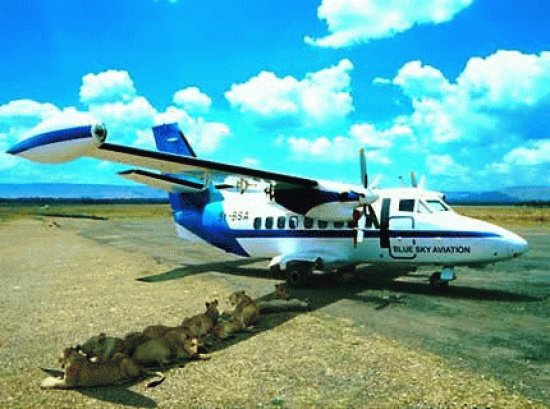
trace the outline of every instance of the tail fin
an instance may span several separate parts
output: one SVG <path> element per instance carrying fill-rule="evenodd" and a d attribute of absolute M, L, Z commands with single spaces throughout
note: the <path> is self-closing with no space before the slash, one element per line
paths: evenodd
<path fill-rule="evenodd" d="M 184 156 L 189 156 L 196 157 L 195 153 L 176 123 L 166 124 L 153 127 L 153 131 L 157 148 L 159 151 L 177 154 Z"/>

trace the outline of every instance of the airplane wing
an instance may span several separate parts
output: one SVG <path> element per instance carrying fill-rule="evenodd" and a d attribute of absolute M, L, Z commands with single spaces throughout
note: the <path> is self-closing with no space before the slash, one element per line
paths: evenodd
<path fill-rule="evenodd" d="M 178 174 L 186 174 L 202 178 L 205 174 L 211 177 L 230 175 L 277 185 L 277 189 L 312 188 L 319 184 L 316 180 L 274 172 L 259 170 L 252 168 L 169 153 L 136 148 L 113 144 L 105 142 L 107 135 L 107 129 L 101 124 L 97 124 L 63 129 L 42 133 L 26 139 L 9 149 L 7 153 L 25 158 L 34 161 L 46 163 L 57 163 L 66 162 L 81 157 L 91 157 L 103 160 L 156 170 L 163 173 Z"/>
<path fill-rule="evenodd" d="M 278 189 L 288 189 L 304 187 L 314 187 L 319 184 L 316 180 L 268 171 L 259 170 L 247 167 L 234 165 L 192 157 L 175 155 L 169 153 L 153 151 L 105 143 L 86 155 L 104 160 L 157 170 L 161 172 L 175 174 L 184 173 L 195 176 L 201 176 L 205 174 L 212 176 L 239 176 L 245 178 L 268 183 L 276 184 Z"/>
<path fill-rule="evenodd" d="M 365 206 L 377 200 L 379 195 L 366 186 L 344 184 L 307 178 L 235 165 L 167 152 L 154 151 L 106 143 L 107 129 L 101 124 L 97 124 L 56 130 L 39 134 L 24 140 L 9 149 L 7 153 L 34 161 L 46 163 L 58 163 L 65 162 L 81 157 L 90 157 L 152 170 L 160 173 L 156 173 L 139 169 L 121 172 L 122 177 L 157 188 L 171 192 L 196 192 L 204 189 L 207 182 L 219 177 L 231 176 L 243 179 L 243 192 L 248 184 L 248 180 L 270 184 L 266 192 L 270 198 L 282 206 L 297 213 L 326 220 L 346 221 L 354 217 L 355 209 L 360 206 L 365 210 Z M 195 183 L 179 176 L 188 175 L 196 178 Z M 223 184 L 214 185 L 218 188 L 240 187 L 238 182 L 236 187 Z M 362 169 L 365 168 L 363 152 L 362 157 Z"/>

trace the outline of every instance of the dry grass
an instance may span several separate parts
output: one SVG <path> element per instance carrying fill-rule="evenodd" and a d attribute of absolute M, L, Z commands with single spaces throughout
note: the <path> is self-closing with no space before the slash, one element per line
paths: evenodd
<path fill-rule="evenodd" d="M 171 212 L 168 204 L 68 204 L 58 203 L 44 206 L 32 204 L 6 204 L 0 204 L 0 221 L 5 221 L 9 220 L 33 217 L 38 219 L 42 219 L 46 217 L 64 217 L 105 219 L 127 217 L 162 217 L 170 215 Z"/>
<path fill-rule="evenodd" d="M 168 204 L 84 204 L 78 205 L 57 203 L 44 208 L 38 205 L 0 204 L 0 221 L 31 217 L 42 218 L 55 216 L 59 217 L 94 218 L 153 217 L 160 217 L 169 216 L 171 212 Z M 455 211 L 464 215 L 507 227 L 546 227 L 550 222 L 550 207 L 514 206 L 456 206 Z"/>
<path fill-rule="evenodd" d="M 513 206 L 462 206 L 454 208 L 458 213 L 495 224 L 510 228 L 519 227 L 534 227 L 547 228 L 550 224 L 550 207 Z"/>

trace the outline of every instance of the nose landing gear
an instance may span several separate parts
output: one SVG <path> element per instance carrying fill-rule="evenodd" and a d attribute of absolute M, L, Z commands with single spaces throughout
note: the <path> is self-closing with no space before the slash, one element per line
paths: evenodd
<path fill-rule="evenodd" d="M 456 276 L 454 272 L 454 267 L 450 266 L 445 266 L 441 272 L 434 272 L 430 277 L 430 285 L 433 290 L 439 291 L 443 291 L 448 290 L 449 282 L 455 280 Z"/>

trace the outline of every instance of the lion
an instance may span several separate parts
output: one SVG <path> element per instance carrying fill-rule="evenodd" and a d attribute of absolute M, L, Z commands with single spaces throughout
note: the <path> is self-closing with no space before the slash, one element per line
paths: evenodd
<path fill-rule="evenodd" d="M 158 381 L 152 382 L 147 386 L 156 386 L 164 381 L 164 376 L 160 373 L 146 371 L 127 355 L 119 352 L 115 353 L 112 358 L 104 362 L 92 362 L 75 347 L 69 347 L 64 350 L 60 361 L 64 370 L 63 378 L 49 377 L 44 380 L 40 385 L 42 389 L 68 389 L 82 387 L 89 387 L 111 385 L 119 385 L 133 380 L 143 375 L 156 375 L 162 378 Z"/>
<path fill-rule="evenodd" d="M 202 338 L 210 332 L 217 322 L 219 318 L 220 314 L 218 308 L 218 301 L 217 299 L 210 303 L 206 301 L 206 312 L 184 319 L 181 325 L 184 328 L 193 336 L 198 338 Z"/>
<path fill-rule="evenodd" d="M 244 329 L 242 322 L 239 319 L 234 318 L 227 320 L 220 320 L 213 328 L 211 332 L 215 339 L 219 341 L 232 337 L 235 333 L 240 331 Z"/>
<path fill-rule="evenodd" d="M 168 331 L 179 328 L 180 327 L 173 327 L 162 325 L 150 325 L 152 326 L 147 326 L 142 332 L 143 336 L 147 337 L 148 338 L 158 338 L 164 336 Z"/>
<path fill-rule="evenodd" d="M 127 353 L 126 350 L 126 346 L 124 340 L 116 337 L 106 336 L 105 332 L 90 338 L 83 344 L 75 346 L 87 356 L 89 360 L 96 362 L 104 362 L 113 357 L 116 353 L 121 352 Z"/>
<path fill-rule="evenodd" d="M 197 338 L 190 335 L 188 331 L 182 327 L 167 330 L 162 337 L 151 338 L 140 344 L 136 347 L 132 357 L 138 363 L 145 366 L 165 365 L 170 363 L 174 359 L 178 360 L 183 358 L 196 359 L 209 359 L 208 355 L 199 353 L 199 343 Z"/>
<path fill-rule="evenodd" d="M 244 328 L 252 326 L 259 322 L 260 311 L 256 302 L 243 291 L 239 291 L 232 293 L 229 297 L 229 302 L 235 308 L 231 314 L 231 319 L 238 319 Z"/>
<path fill-rule="evenodd" d="M 139 345 L 151 339 L 152 338 L 145 336 L 142 332 L 137 331 L 131 332 L 126 334 L 123 339 L 124 343 L 125 350 L 124 351 L 127 355 L 132 356 Z"/>
<path fill-rule="evenodd" d="M 289 294 L 285 284 L 283 283 L 278 283 L 280 284 L 275 284 L 274 299 L 281 299 L 285 300 L 289 299 Z"/>

